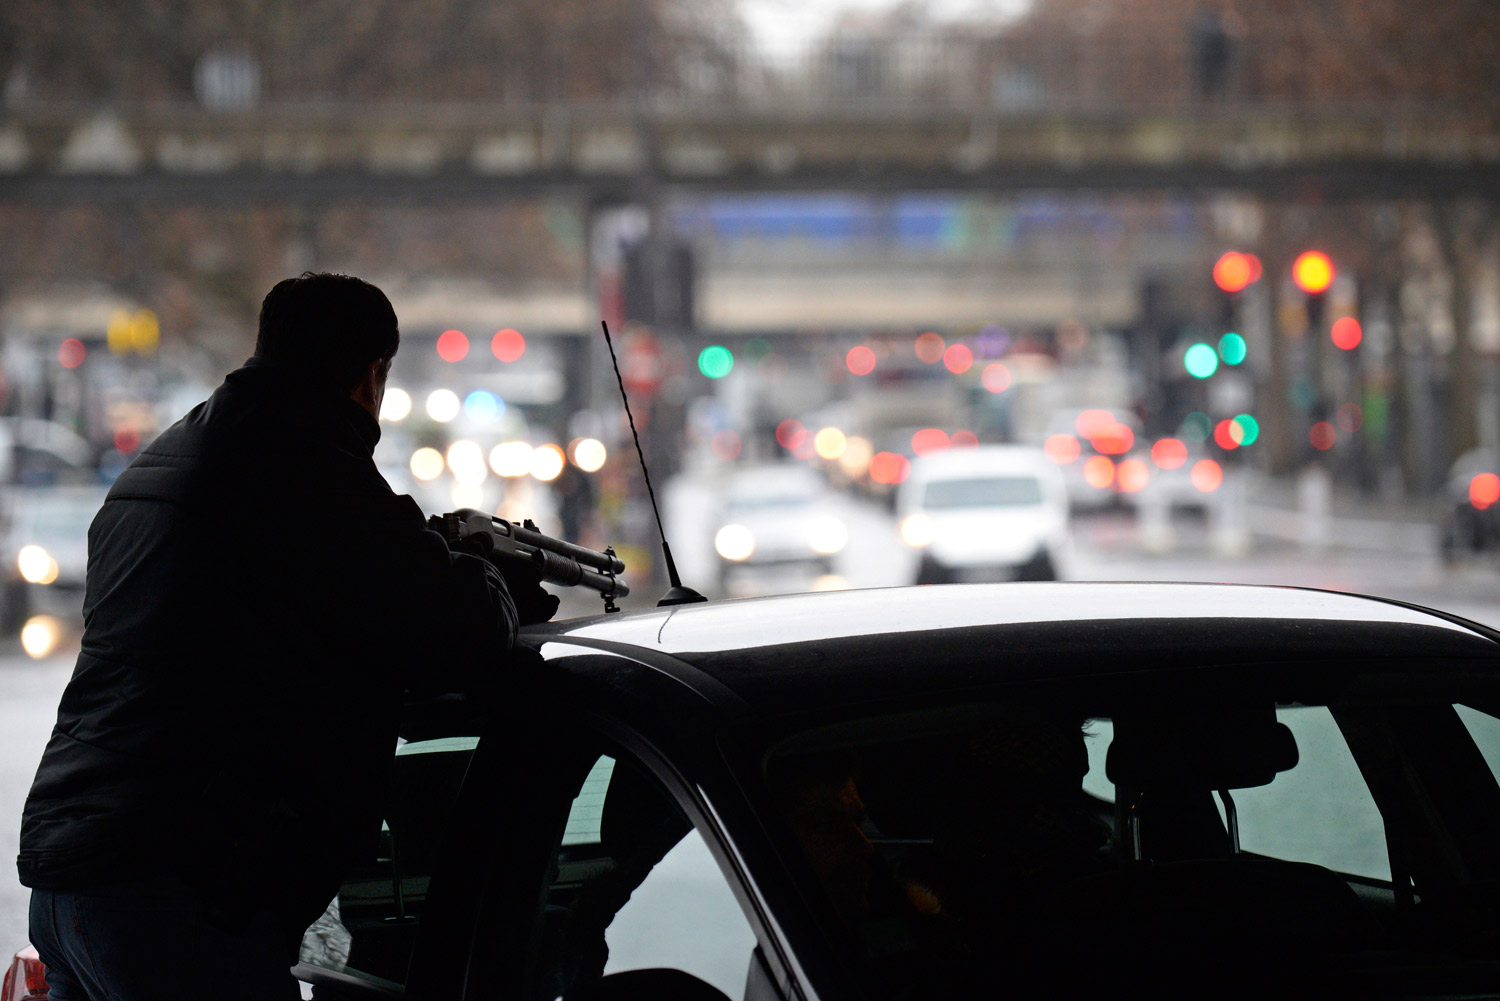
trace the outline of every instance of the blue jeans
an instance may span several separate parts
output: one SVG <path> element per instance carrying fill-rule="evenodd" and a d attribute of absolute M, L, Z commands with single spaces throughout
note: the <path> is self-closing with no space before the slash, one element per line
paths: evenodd
<path fill-rule="evenodd" d="M 297 1001 L 301 994 L 289 971 L 296 944 L 266 911 L 251 916 L 242 931 L 230 933 L 204 921 L 200 903 L 188 888 L 177 882 L 143 880 L 79 890 L 59 891 L 33 890 L 30 907 L 28 933 L 44 964 L 52 1001 L 206 1001 Z"/>

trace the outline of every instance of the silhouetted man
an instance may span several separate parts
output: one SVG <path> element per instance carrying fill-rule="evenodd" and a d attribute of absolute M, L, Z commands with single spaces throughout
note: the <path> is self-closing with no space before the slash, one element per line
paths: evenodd
<path fill-rule="evenodd" d="M 162 434 L 117 480 L 90 529 L 83 644 L 25 808 L 18 866 L 23 884 L 33 887 L 30 934 L 47 968 L 53 1001 L 297 998 L 289 972 L 301 932 L 334 896 L 347 863 L 368 851 L 380 826 L 403 689 L 454 691 L 481 684 L 504 663 L 520 623 L 549 618 L 557 603 L 532 580 L 506 582 L 489 562 L 450 551 L 411 498 L 394 494 L 372 462 L 383 390 L 399 340 L 396 314 L 380 289 L 349 276 L 310 273 L 278 283 L 263 301 L 255 355 L 200 405 Z"/>

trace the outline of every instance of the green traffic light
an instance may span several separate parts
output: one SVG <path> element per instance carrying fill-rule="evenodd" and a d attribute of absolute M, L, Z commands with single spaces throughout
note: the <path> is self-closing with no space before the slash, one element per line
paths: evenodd
<path fill-rule="evenodd" d="M 1238 443 L 1242 446 L 1250 446 L 1258 439 L 1259 431 L 1258 421 L 1250 414 L 1239 414 L 1233 419 L 1240 428 L 1242 435 Z"/>
<path fill-rule="evenodd" d="M 1218 352 L 1225 364 L 1233 366 L 1241 364 L 1246 358 L 1248 353 L 1247 342 L 1243 336 L 1235 332 L 1227 332 L 1220 338 Z"/>
<path fill-rule="evenodd" d="M 1216 372 L 1219 362 L 1219 357 L 1214 348 L 1204 343 L 1197 343 L 1188 348 L 1184 357 L 1184 364 L 1188 373 L 1196 378 L 1205 379 L 1211 376 Z"/>
<path fill-rule="evenodd" d="M 1181 434 L 1186 438 L 1196 443 L 1205 442 L 1212 432 L 1213 425 L 1211 419 L 1204 413 L 1194 411 L 1185 418 L 1181 427 Z"/>
<path fill-rule="evenodd" d="M 719 345 L 712 345 L 702 350 L 698 358 L 698 366 L 701 373 L 706 377 L 712 379 L 719 379 L 725 377 L 733 368 L 735 359 L 733 353 L 726 347 Z"/>

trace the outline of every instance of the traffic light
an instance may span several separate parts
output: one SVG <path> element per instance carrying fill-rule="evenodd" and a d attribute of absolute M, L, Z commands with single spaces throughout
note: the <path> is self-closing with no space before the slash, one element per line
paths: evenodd
<path fill-rule="evenodd" d="M 1335 275 L 1335 269 L 1332 261 L 1325 253 L 1315 250 L 1302 252 L 1294 261 L 1292 268 L 1293 283 L 1306 295 L 1307 316 L 1309 325 L 1315 331 L 1321 329 L 1327 291 L 1332 285 Z"/>

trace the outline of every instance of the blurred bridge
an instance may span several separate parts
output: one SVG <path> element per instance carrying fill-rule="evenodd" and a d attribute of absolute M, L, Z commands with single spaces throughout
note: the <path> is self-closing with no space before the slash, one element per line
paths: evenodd
<path fill-rule="evenodd" d="M 493 81 L 494 100 L 436 99 L 419 87 L 372 101 L 338 93 L 315 99 L 298 87 L 296 65 L 264 65 L 230 53 L 199 65 L 196 99 L 104 105 L 15 99 L 0 107 L 0 197 L 25 200 L 320 201 L 350 197 L 453 201 L 572 192 L 598 203 L 630 198 L 643 177 L 668 186 L 713 190 L 1145 190 L 1217 188 L 1321 199 L 1492 193 L 1500 182 L 1500 135 L 1493 109 L 1449 97 L 1298 94 L 1257 88 L 1251 61 L 1221 79 L 1198 80 L 1183 48 L 1126 52 L 1077 39 L 1048 48 L 1014 39 L 914 37 L 845 40 L 792 63 L 774 63 L 731 45 L 714 60 L 627 99 L 591 102 L 542 99 Z"/>

